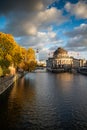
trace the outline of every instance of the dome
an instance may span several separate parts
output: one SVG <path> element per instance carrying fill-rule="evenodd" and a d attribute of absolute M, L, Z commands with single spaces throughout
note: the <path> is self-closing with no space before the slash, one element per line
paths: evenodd
<path fill-rule="evenodd" d="M 64 49 L 60 47 L 54 52 L 54 55 L 65 54 L 67 54 L 67 51 Z"/>

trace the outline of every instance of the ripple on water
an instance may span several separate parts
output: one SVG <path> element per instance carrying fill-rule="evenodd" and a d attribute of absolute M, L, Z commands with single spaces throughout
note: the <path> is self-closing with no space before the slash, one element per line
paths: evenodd
<path fill-rule="evenodd" d="M 3 128 L 7 129 L 20 130 L 18 129 L 33 130 L 83 130 L 87 130 L 87 100 L 86 102 L 87 96 L 87 80 L 86 76 L 69 74 L 67 73 L 58 74 L 46 73 L 30 73 L 16 82 L 13 87 L 9 93 L 5 102 L 4 101 L 2 105 L 0 108 L 0 129 L 4 129 Z"/>

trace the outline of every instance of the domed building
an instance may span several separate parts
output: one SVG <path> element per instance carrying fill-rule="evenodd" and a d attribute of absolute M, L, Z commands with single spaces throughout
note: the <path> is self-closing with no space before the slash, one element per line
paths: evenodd
<path fill-rule="evenodd" d="M 53 56 L 54 57 L 56 58 L 61 56 L 65 57 L 63 56 L 68 56 L 68 55 L 67 51 L 62 48 L 58 48 L 54 53 Z"/>
<path fill-rule="evenodd" d="M 53 57 L 54 58 L 48 58 L 47 63 L 47 69 L 60 69 L 61 68 L 66 69 L 71 68 L 73 60 L 70 56 L 69 58 L 68 52 L 64 49 L 60 47 L 61 48 L 59 48 L 54 52 Z"/>

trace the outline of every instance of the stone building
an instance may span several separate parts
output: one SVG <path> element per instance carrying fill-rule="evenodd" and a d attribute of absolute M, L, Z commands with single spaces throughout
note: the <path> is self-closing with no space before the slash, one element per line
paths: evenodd
<path fill-rule="evenodd" d="M 69 57 L 68 52 L 62 48 L 58 48 L 55 52 L 54 51 L 53 58 L 48 58 L 47 63 L 47 68 L 56 69 L 61 68 L 65 68 L 66 69 L 71 68 L 73 62 L 71 57 Z"/>
<path fill-rule="evenodd" d="M 73 58 L 72 68 L 76 69 L 77 68 L 86 66 L 86 60 L 84 59 L 79 59 Z"/>
<path fill-rule="evenodd" d="M 47 65 L 47 69 L 49 70 L 56 69 L 57 70 L 63 68 L 64 70 L 73 69 L 79 69 L 77 68 L 82 67 L 86 66 L 87 68 L 87 61 L 84 59 L 77 59 L 73 57 L 71 57 L 69 56 L 67 51 L 66 50 L 62 48 L 58 48 L 54 53 L 52 58 L 48 58 L 47 63 L 46 61 Z"/>

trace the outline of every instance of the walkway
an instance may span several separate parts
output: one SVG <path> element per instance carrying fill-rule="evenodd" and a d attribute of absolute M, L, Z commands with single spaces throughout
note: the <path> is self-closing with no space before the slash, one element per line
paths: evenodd
<path fill-rule="evenodd" d="M 21 75 L 19 74 L 14 75 L 16 76 L 9 76 L 1 77 L 0 80 L 0 95 L 8 89 L 17 79 L 21 77 Z"/>

